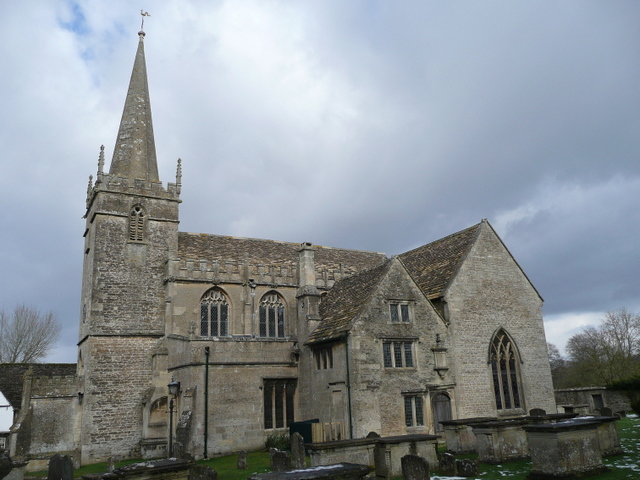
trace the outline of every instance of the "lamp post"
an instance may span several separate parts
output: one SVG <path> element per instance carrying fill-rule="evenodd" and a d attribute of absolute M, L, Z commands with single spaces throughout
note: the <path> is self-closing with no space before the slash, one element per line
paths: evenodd
<path fill-rule="evenodd" d="M 172 376 L 171 382 L 167 385 L 169 393 L 171 397 L 169 405 L 169 458 L 173 457 L 173 419 L 174 403 L 174 399 L 178 394 L 180 390 L 180 382 L 174 381 Z"/>

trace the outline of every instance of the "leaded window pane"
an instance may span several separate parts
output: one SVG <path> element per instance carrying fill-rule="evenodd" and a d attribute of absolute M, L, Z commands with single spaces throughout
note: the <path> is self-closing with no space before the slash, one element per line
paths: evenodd
<path fill-rule="evenodd" d="M 409 314 L 409 305 L 407 304 L 402 304 L 400 305 L 401 311 L 401 317 L 403 322 L 408 322 L 410 321 Z"/>
<path fill-rule="evenodd" d="M 391 351 L 391 343 L 387 342 L 386 342 L 384 343 L 383 344 L 383 353 L 384 367 L 389 368 L 393 367 Z"/>
<path fill-rule="evenodd" d="M 273 408 L 272 404 L 273 390 L 273 382 L 265 382 L 264 387 L 264 419 L 265 429 L 273 429 Z"/>
<path fill-rule="evenodd" d="M 414 396 L 415 403 L 416 425 L 421 426 L 425 425 L 424 424 L 423 407 L 422 397 L 420 396 L 416 396 L 415 398 Z"/>
<path fill-rule="evenodd" d="M 277 310 L 277 336 L 281 338 L 284 337 L 284 308 L 280 306 Z"/>
<path fill-rule="evenodd" d="M 405 344 L 404 342 L 405 363 L 405 367 L 413 367 L 412 349 L 412 345 L 410 342 L 406 342 Z"/>
<path fill-rule="evenodd" d="M 294 412 L 294 405 L 295 385 L 295 381 L 289 380 L 286 384 L 286 427 L 288 427 L 293 423 L 295 419 Z"/>
<path fill-rule="evenodd" d="M 220 336 L 227 336 L 228 334 L 228 305 L 224 304 L 225 305 L 220 305 L 220 321 L 219 319 L 220 327 Z"/>
<path fill-rule="evenodd" d="M 400 342 L 394 342 L 394 357 L 395 367 L 401 367 L 403 366 L 402 357 L 402 348 L 403 344 Z"/>
<path fill-rule="evenodd" d="M 267 335 L 267 311 L 266 307 L 262 306 L 259 309 L 259 324 L 260 336 L 262 337 L 266 337 Z"/>
<path fill-rule="evenodd" d="M 494 392 L 496 400 L 496 405 L 498 410 L 502 409 L 502 398 L 500 386 L 500 379 L 498 367 L 498 363 L 496 359 L 492 358 L 491 362 L 494 387 Z"/>
<path fill-rule="evenodd" d="M 284 428 L 284 395 L 285 391 L 284 386 L 284 382 L 276 382 L 275 389 L 275 428 Z"/>
<path fill-rule="evenodd" d="M 209 336 L 209 326 L 208 317 L 209 305 L 205 303 L 202 303 L 201 306 L 201 313 L 200 311 L 201 317 L 201 336 Z"/>
<path fill-rule="evenodd" d="M 390 311 L 391 321 L 393 322 L 397 322 L 399 321 L 398 310 L 398 304 L 393 303 L 391 304 L 390 305 Z"/>
<path fill-rule="evenodd" d="M 412 404 L 411 397 L 404 397 L 405 420 L 405 423 L 407 427 L 409 427 L 413 426 L 413 419 Z"/>

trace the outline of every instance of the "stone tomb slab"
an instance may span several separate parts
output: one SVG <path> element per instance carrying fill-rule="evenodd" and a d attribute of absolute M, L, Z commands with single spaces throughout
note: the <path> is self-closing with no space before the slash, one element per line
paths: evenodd
<path fill-rule="evenodd" d="M 607 470 L 602 461 L 602 453 L 598 436 L 599 421 L 577 421 L 573 420 L 554 424 L 532 425 L 523 427 L 527 435 L 532 464 L 532 470 L 528 478 L 533 480 L 575 478 L 580 476 L 597 474 Z"/>
<path fill-rule="evenodd" d="M 248 478 L 250 480 L 330 480 L 357 480 L 364 479 L 373 470 L 370 466 L 356 464 L 344 463 L 319 466 L 281 472 L 272 472 L 254 475 Z"/>

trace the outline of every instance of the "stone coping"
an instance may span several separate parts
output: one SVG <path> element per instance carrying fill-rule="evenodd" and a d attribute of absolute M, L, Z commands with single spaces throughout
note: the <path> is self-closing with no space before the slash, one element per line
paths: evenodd
<path fill-rule="evenodd" d="M 552 414 L 548 414 L 537 416 L 526 416 L 525 419 L 535 422 L 545 421 L 549 421 L 552 423 L 555 421 L 559 421 L 571 419 L 576 417 L 580 414 L 576 413 L 554 413 Z"/>
<path fill-rule="evenodd" d="M 592 429 L 603 423 L 592 419 L 590 420 L 574 420 L 562 422 L 533 425 L 527 425 L 522 428 L 527 432 L 561 432 Z"/>
<path fill-rule="evenodd" d="M 425 434 L 412 434 L 408 435 L 404 435 L 384 437 L 376 437 L 353 439 L 349 439 L 326 442 L 313 443 L 309 444 L 305 444 L 305 447 L 315 450 L 320 450 L 340 448 L 355 446 L 382 444 L 394 444 L 406 442 L 434 441 L 440 438 L 441 436 Z"/>
<path fill-rule="evenodd" d="M 282 472 L 272 472 L 254 475 L 248 478 L 251 480 L 273 480 L 277 479 L 288 480 L 302 480 L 325 479 L 358 478 L 365 476 L 371 472 L 373 468 L 365 465 L 346 463 L 339 463 L 339 464 L 311 467 L 301 469 Z"/>
<path fill-rule="evenodd" d="M 376 439 L 378 444 L 394 444 L 407 442 L 434 441 L 438 440 L 441 437 L 436 435 L 422 434 L 411 434 L 409 435 L 403 435 L 395 436 L 383 437 Z"/>
<path fill-rule="evenodd" d="M 440 423 L 445 426 L 451 425 L 456 426 L 473 425 L 479 423 L 484 423 L 498 420 L 497 417 L 475 417 L 471 418 L 467 418 L 441 421 Z"/>
<path fill-rule="evenodd" d="M 500 428 L 515 427 L 520 427 L 531 424 L 531 421 L 523 417 L 518 418 L 506 419 L 473 424 L 473 430 L 488 429 Z"/>

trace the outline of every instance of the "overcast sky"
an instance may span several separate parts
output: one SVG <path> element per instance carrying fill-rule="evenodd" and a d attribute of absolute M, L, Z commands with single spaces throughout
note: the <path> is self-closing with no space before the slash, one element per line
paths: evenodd
<path fill-rule="evenodd" d="M 148 11 L 145 46 L 161 181 L 175 181 L 176 159 L 184 159 L 180 231 L 264 238 L 397 254 L 488 219 L 544 298 L 547 339 L 563 348 L 568 337 L 600 319 L 607 310 L 623 307 L 640 313 L 639 237 L 640 224 L 640 1 L 407 1 L 147 0 L 145 5 L 123 0 L 0 2 L 0 169 L 2 205 L 0 212 L 0 306 L 10 310 L 20 302 L 57 313 L 64 327 L 63 337 L 48 361 L 75 362 L 81 286 L 83 215 L 89 174 L 95 175 L 101 143 L 110 162 L 138 40 L 141 7 Z"/>

